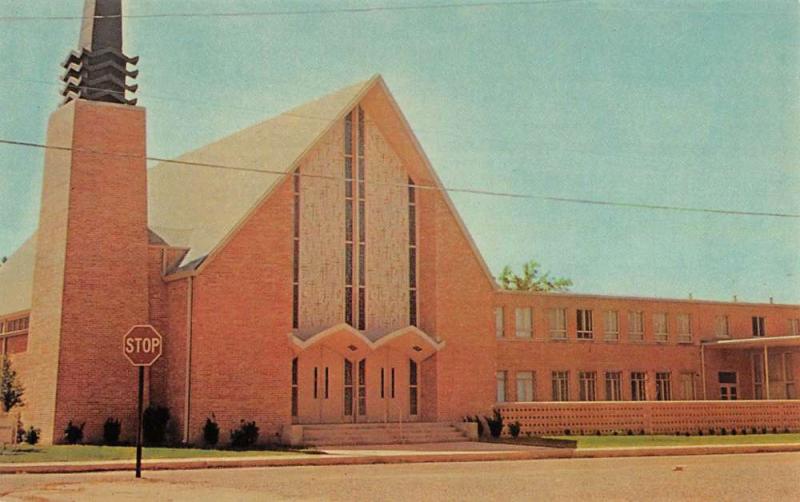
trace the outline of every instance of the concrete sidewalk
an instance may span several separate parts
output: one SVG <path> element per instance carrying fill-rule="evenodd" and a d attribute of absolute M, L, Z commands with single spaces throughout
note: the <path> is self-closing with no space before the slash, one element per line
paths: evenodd
<path fill-rule="evenodd" d="M 220 468 L 310 466 L 418 463 L 526 460 L 565 458 L 593 458 L 696 455 L 788 452 L 800 452 L 800 444 L 727 445 L 709 446 L 681 446 L 636 448 L 562 449 L 473 442 L 412 445 L 372 445 L 368 447 L 330 448 L 319 448 L 320 454 L 302 454 L 273 457 L 170 459 L 143 460 L 143 470 L 182 470 Z M 73 473 L 134 470 L 134 461 L 121 461 L 38 463 L 0 464 L 0 474 L 41 473 Z"/>

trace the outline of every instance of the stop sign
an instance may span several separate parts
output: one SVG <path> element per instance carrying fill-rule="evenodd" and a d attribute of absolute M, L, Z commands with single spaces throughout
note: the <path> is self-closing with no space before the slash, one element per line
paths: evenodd
<path fill-rule="evenodd" d="M 134 366 L 150 366 L 161 356 L 163 344 L 161 335 L 151 325 L 138 325 L 133 327 L 123 336 L 123 352 L 125 356 Z"/>

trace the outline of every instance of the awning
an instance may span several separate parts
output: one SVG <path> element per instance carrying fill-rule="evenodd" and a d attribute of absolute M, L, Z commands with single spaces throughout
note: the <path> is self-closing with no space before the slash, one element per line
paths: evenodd
<path fill-rule="evenodd" d="M 766 347 L 800 347 L 800 336 L 794 335 L 790 336 L 757 337 L 725 340 L 718 340 L 707 342 L 703 342 L 702 345 L 705 349 L 758 349 Z"/>

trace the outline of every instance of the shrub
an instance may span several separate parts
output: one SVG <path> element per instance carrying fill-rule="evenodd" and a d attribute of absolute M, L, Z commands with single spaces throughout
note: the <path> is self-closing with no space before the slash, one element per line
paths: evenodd
<path fill-rule="evenodd" d="M 105 422 L 103 428 L 103 443 L 107 445 L 113 445 L 118 443 L 121 432 L 121 424 L 120 420 L 109 417 Z"/>
<path fill-rule="evenodd" d="M 84 422 L 79 426 L 74 425 L 72 421 L 69 421 L 64 431 L 64 437 L 65 441 L 69 444 L 77 444 L 82 442 L 84 433 L 83 432 L 85 424 Z"/>
<path fill-rule="evenodd" d="M 521 429 L 521 425 L 519 421 L 515 421 L 515 422 L 508 425 L 508 429 L 510 434 L 513 438 L 517 438 L 519 436 Z"/>
<path fill-rule="evenodd" d="M 569 429 L 565 429 L 564 431 L 564 435 L 566 436 L 570 436 L 571 434 L 571 430 Z"/>
<path fill-rule="evenodd" d="M 720 432 L 722 436 L 723 435 L 727 435 L 727 431 L 726 428 L 721 428 Z"/>
<path fill-rule="evenodd" d="M 143 439 L 146 444 L 156 445 L 165 443 L 167 426 L 170 418 L 170 413 L 168 408 L 160 406 L 155 406 L 151 405 L 144 411 L 142 424 L 143 430 Z"/>
<path fill-rule="evenodd" d="M 733 435 L 737 435 L 737 430 L 734 428 L 732 428 L 730 434 Z"/>
<path fill-rule="evenodd" d="M 503 427 L 503 418 L 501 414 L 498 410 L 494 410 L 493 417 L 491 418 L 487 418 L 487 422 L 489 427 L 491 436 L 495 438 L 499 438 L 502 433 Z"/>
<path fill-rule="evenodd" d="M 708 433 L 710 435 L 715 435 L 715 430 L 713 428 L 709 428 Z"/>
<path fill-rule="evenodd" d="M 632 429 L 628 429 L 627 431 L 627 435 L 632 436 L 633 434 L 633 433 Z"/>
<path fill-rule="evenodd" d="M 239 428 L 231 431 L 230 434 L 231 448 L 243 449 L 254 445 L 258 439 L 259 434 L 259 430 L 254 421 L 248 422 L 241 420 Z"/>
<path fill-rule="evenodd" d="M 203 435 L 204 441 L 207 445 L 214 446 L 218 443 L 219 439 L 219 434 L 220 430 L 215 418 L 214 414 L 212 413 L 211 417 L 208 417 L 203 428 Z"/>
<path fill-rule="evenodd" d="M 40 437 L 40 432 L 41 432 L 39 428 L 35 428 L 31 425 L 25 433 L 25 442 L 32 446 L 38 444 Z"/>
<path fill-rule="evenodd" d="M 600 436 L 601 435 L 601 431 L 600 430 L 596 430 L 595 433 L 596 436 Z"/>
<path fill-rule="evenodd" d="M 775 434 L 777 434 L 778 430 L 777 431 L 777 427 L 773 427 L 772 429 L 772 433 Z"/>

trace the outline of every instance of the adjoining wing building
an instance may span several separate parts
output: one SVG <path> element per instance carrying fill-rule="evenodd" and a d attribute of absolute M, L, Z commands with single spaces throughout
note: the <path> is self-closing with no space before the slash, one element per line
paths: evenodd
<path fill-rule="evenodd" d="M 795 384 L 800 378 L 800 306 L 500 291 L 385 81 L 378 75 L 310 102 L 148 170 L 146 166 L 146 113 L 132 98 L 136 59 L 123 54 L 119 0 L 88 0 L 79 50 L 66 59 L 64 101 L 49 121 L 39 225 L 35 234 L 0 268 L 0 351 L 10 356 L 26 389 L 21 421 L 42 429 L 45 442 L 60 442 L 67 422 L 86 423 L 86 440 L 99 441 L 106 418 L 121 419 L 124 439 L 134 435 L 136 371 L 122 355 L 122 337 L 132 325 L 151 324 L 164 338 L 164 355 L 147 372 L 147 402 L 170 409 L 173 441 L 200 443 L 204 421 L 213 414 L 224 432 L 248 419 L 257 422 L 264 440 L 313 441 L 306 433 L 320 424 L 428 422 L 432 439 L 438 426 L 498 408 L 532 432 L 695 429 L 707 427 L 799 427 Z"/>

